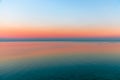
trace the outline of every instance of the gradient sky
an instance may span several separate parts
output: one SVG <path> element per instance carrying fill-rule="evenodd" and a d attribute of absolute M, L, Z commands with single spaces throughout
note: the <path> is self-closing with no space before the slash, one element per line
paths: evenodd
<path fill-rule="evenodd" d="M 120 37 L 120 0 L 3 0 L 1 1 L 0 2 L 0 38 L 46 38 L 53 37 L 57 38 L 62 37 Z"/>

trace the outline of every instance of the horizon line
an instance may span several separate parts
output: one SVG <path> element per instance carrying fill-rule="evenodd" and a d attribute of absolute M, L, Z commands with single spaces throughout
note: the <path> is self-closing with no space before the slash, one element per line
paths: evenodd
<path fill-rule="evenodd" d="M 28 42 L 41 41 L 63 41 L 68 42 L 66 41 L 79 42 L 120 42 L 120 37 L 116 37 L 118 38 L 0 38 L 0 42 L 19 42 L 19 41 L 23 42 L 27 42 L 28 40 Z"/>

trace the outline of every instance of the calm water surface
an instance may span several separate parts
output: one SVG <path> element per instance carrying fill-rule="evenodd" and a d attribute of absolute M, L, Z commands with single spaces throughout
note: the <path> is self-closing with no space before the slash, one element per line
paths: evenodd
<path fill-rule="evenodd" d="M 120 43 L 118 42 L 1 42 L 0 45 L 0 80 L 120 80 Z"/>

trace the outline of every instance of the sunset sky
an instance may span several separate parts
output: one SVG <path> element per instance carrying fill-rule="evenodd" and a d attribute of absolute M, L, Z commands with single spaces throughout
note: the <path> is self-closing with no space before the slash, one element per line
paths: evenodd
<path fill-rule="evenodd" d="M 0 38 L 67 38 L 71 38 L 90 37 L 120 37 L 120 1 L 118 0 L 3 0 L 1 1 L 0 2 Z"/>

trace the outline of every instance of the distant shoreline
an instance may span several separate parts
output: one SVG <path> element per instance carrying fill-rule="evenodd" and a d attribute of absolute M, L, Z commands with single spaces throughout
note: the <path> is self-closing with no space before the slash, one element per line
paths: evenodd
<path fill-rule="evenodd" d="M 41 41 L 48 42 L 55 42 L 53 41 L 60 42 L 58 41 L 62 42 L 60 41 L 65 42 L 120 42 L 120 38 L 20 38 L 22 39 L 13 38 L 9 39 L 11 38 L 2 38 L 1 37 L 0 42 L 32 42 L 37 41 L 37 42 Z"/>

